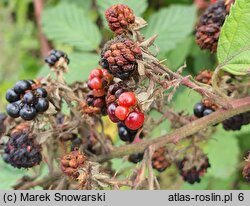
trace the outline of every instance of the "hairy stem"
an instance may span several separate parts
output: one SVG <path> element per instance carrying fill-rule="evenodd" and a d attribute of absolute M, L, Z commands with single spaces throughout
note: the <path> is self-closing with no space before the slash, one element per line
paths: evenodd
<path fill-rule="evenodd" d="M 175 144 L 186 137 L 194 134 L 207 127 L 221 122 L 231 117 L 236 115 L 250 110 L 250 97 L 232 101 L 231 104 L 234 107 L 226 110 L 221 109 L 211 114 L 200 119 L 198 119 L 174 131 L 167 135 L 163 135 L 156 139 L 148 140 L 144 141 L 134 144 L 122 146 L 115 149 L 111 152 L 107 154 L 101 156 L 95 157 L 91 160 L 95 161 L 102 162 L 115 158 L 118 158 L 135 153 L 142 152 L 151 145 L 155 145 L 156 149 L 161 146 L 168 144 Z"/>

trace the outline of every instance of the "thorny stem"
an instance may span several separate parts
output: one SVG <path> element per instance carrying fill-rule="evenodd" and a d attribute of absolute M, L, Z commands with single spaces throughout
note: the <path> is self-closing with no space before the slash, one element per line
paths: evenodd
<path fill-rule="evenodd" d="M 160 136 L 160 137 L 152 140 L 148 140 L 144 141 L 134 144 L 122 146 L 115 149 L 108 154 L 103 155 L 95 157 L 91 160 L 95 161 L 102 162 L 115 158 L 118 158 L 135 153 L 142 152 L 151 145 L 155 145 L 156 149 L 163 145 L 170 144 L 175 144 L 186 137 L 194 134 L 207 127 L 221 122 L 231 117 L 236 115 L 250 110 L 250 97 L 240 99 L 231 101 L 232 108 L 226 110 L 224 109 L 220 109 L 213 113 L 200 119 L 198 119 L 174 131 L 167 135 Z"/>
<path fill-rule="evenodd" d="M 213 100 L 224 108 L 230 108 L 231 106 L 229 102 L 228 103 L 228 98 L 225 98 L 224 95 L 221 97 L 208 90 L 201 87 L 195 83 L 190 80 L 188 76 L 186 77 L 181 76 L 181 75 L 170 70 L 170 69 L 163 65 L 162 64 L 154 63 L 155 66 L 161 68 L 161 70 L 158 69 L 157 72 L 158 72 L 164 75 L 164 74 L 168 73 L 169 74 L 174 78 L 180 81 L 181 84 L 185 86 L 194 90 L 203 96 L 206 96 Z"/>

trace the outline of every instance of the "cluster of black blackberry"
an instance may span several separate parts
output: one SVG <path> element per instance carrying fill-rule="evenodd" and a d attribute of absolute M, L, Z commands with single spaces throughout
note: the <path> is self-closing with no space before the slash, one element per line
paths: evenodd
<path fill-rule="evenodd" d="M 242 113 L 234 116 L 228 119 L 223 121 L 222 124 L 223 124 L 223 128 L 226 130 L 240 130 L 243 125 L 248 125 L 250 122 L 250 111 L 244 113 Z"/>
<path fill-rule="evenodd" d="M 44 61 L 50 66 L 54 66 L 56 63 L 61 57 L 65 59 L 68 65 L 69 63 L 69 59 L 66 53 L 62 52 L 63 51 L 55 50 L 55 49 L 51 51 L 50 54 L 46 57 Z"/>
<path fill-rule="evenodd" d="M 7 91 L 6 94 L 6 99 L 9 103 L 7 106 L 7 114 L 13 118 L 16 118 L 20 116 L 23 119 L 29 121 L 29 120 L 33 120 L 37 115 L 37 113 L 42 113 L 46 111 L 49 107 L 49 102 L 47 96 L 47 91 L 42 87 L 37 87 L 36 83 L 32 80 L 21 80 L 17 82 L 16 82 L 15 86 Z"/>
<path fill-rule="evenodd" d="M 22 168 L 30 168 L 37 165 L 41 162 L 42 158 L 41 151 L 41 146 L 36 143 L 35 142 L 33 138 L 28 135 L 28 133 L 13 133 L 7 143 L 5 144 L 4 149 L 3 160 L 7 163 L 11 164 L 13 167 Z"/>
<path fill-rule="evenodd" d="M 196 104 L 195 105 L 193 109 L 194 115 L 199 118 L 209 115 L 215 111 L 214 109 L 207 107 L 201 102 L 200 102 Z"/>

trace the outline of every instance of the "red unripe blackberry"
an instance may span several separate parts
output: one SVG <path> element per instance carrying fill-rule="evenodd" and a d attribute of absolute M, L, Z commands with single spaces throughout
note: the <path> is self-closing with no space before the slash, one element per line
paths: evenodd
<path fill-rule="evenodd" d="M 92 94 L 96 97 L 103 97 L 106 93 L 105 89 L 94 89 L 92 92 Z"/>
<path fill-rule="evenodd" d="M 120 120 L 125 120 L 129 112 L 129 109 L 127 107 L 121 106 L 117 106 L 116 110 L 115 111 L 115 116 Z"/>
<path fill-rule="evenodd" d="M 132 130 L 136 130 L 143 126 L 144 120 L 144 114 L 142 112 L 136 111 L 132 111 L 134 112 L 131 112 L 128 116 L 125 121 L 125 124 L 128 128 Z"/>
<path fill-rule="evenodd" d="M 99 69 L 97 68 L 95 69 L 90 72 L 89 79 L 94 79 L 92 78 L 97 77 L 102 78 L 103 74 L 103 73 L 102 69 Z"/>
<path fill-rule="evenodd" d="M 103 87 L 102 82 L 102 80 L 98 77 L 93 77 L 93 78 L 89 80 L 88 84 L 91 89 L 96 89 L 97 90 L 102 88 Z"/>
<path fill-rule="evenodd" d="M 117 34 L 121 34 L 126 31 L 128 30 L 129 25 L 134 23 L 135 21 L 135 17 L 132 10 L 127 5 L 121 4 L 117 4 L 112 6 L 105 11 L 105 16 L 106 18 L 110 29 Z"/>
<path fill-rule="evenodd" d="M 119 96 L 118 101 L 119 105 L 122 106 L 128 107 L 135 106 L 137 102 L 137 100 L 135 94 L 132 92 L 125 92 L 123 93 Z"/>

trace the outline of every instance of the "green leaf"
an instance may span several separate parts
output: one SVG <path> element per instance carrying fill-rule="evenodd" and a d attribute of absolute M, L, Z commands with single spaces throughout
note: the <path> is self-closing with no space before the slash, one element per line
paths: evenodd
<path fill-rule="evenodd" d="M 166 59 L 166 65 L 172 70 L 177 70 L 180 66 L 184 64 L 187 56 L 189 54 L 191 45 L 193 40 L 191 36 L 188 36 L 188 37 L 183 40 L 185 41 L 180 42 L 175 49 L 168 52 L 164 55 Z"/>
<path fill-rule="evenodd" d="M 91 19 L 85 10 L 79 7 L 74 4 L 68 3 L 62 3 L 55 7 L 46 9 L 43 13 L 42 20 L 43 30 L 48 38 L 57 42 L 63 43 L 67 45 L 72 46 L 80 50 L 85 51 L 89 51 L 96 50 L 100 43 L 101 39 L 101 35 L 97 27 Z"/>
<path fill-rule="evenodd" d="M 188 6 L 174 5 L 167 8 L 164 8 L 159 11 L 151 16 L 148 21 L 148 27 L 146 27 L 145 32 L 146 37 L 149 37 L 155 34 L 159 34 L 156 40 L 156 44 L 159 46 L 161 51 L 169 51 L 175 48 L 177 44 L 184 40 L 193 30 L 193 26 L 195 22 L 196 12 L 196 8 L 194 5 Z"/>
<path fill-rule="evenodd" d="M 87 80 L 89 74 L 91 70 L 92 70 L 96 67 L 98 67 L 99 56 L 97 54 L 87 53 L 72 53 L 68 55 L 70 60 L 69 69 L 69 71 L 66 75 L 65 73 L 65 78 L 68 83 L 71 83 L 75 81 L 82 81 Z M 49 74 L 50 70 L 48 66 L 46 65 L 44 65 L 38 75 L 38 77 L 41 77 L 46 76 Z"/>
<path fill-rule="evenodd" d="M 115 4 L 125 4 L 132 8 L 136 16 L 141 16 L 145 10 L 146 10 L 148 5 L 147 0 L 137 0 L 139 1 L 131 0 L 97 0 L 98 10 L 103 20 L 103 22 L 105 22 L 106 27 L 107 25 L 104 13 L 105 13 L 106 9 L 107 9 L 111 6 Z"/>
<path fill-rule="evenodd" d="M 12 186 L 16 183 L 17 179 L 21 178 L 22 176 L 26 174 L 27 175 L 29 174 L 28 170 L 18 169 L 14 168 L 11 166 L 3 162 L 1 158 L 0 159 L 0 169 L 1 167 L 0 180 L 1 184 L 0 185 L 0 189 L 12 189 Z"/>
<path fill-rule="evenodd" d="M 235 138 L 235 133 L 226 131 L 220 126 L 217 131 L 209 141 L 205 148 L 205 152 L 207 153 L 211 166 L 212 167 L 208 169 L 208 175 L 209 175 L 215 178 L 226 179 L 230 177 L 237 169 L 237 165 L 240 152 L 237 138 Z"/>
<path fill-rule="evenodd" d="M 180 112 L 184 111 L 187 113 L 193 114 L 193 105 L 194 105 L 201 100 L 201 96 L 196 92 L 187 88 L 180 87 L 183 89 L 180 91 L 177 90 L 177 94 L 174 97 L 176 98 L 172 100 L 172 104 L 176 112 Z"/>
<path fill-rule="evenodd" d="M 218 46 L 217 56 L 220 64 L 223 64 L 222 69 L 233 74 L 238 75 L 244 75 L 250 72 L 250 26 L 249 22 L 250 18 L 250 0 L 237 0 L 235 4 L 231 8 L 230 13 L 225 22 L 221 30 Z"/>

